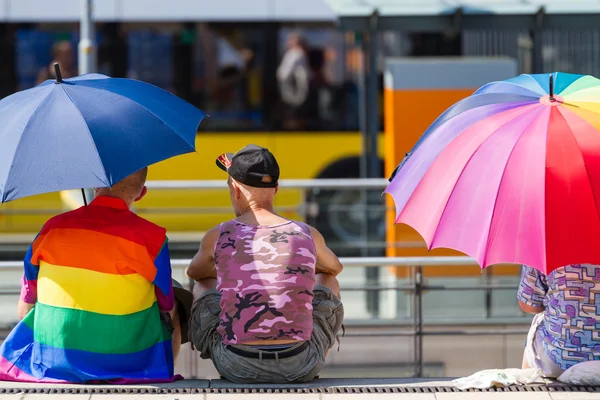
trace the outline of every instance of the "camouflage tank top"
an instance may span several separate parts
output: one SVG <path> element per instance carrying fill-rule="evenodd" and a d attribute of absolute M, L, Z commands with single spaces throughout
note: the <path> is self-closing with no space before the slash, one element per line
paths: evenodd
<path fill-rule="evenodd" d="M 217 329 L 221 335 L 225 344 L 241 344 L 252 341 L 269 340 L 307 340 L 311 338 L 313 324 L 312 313 L 313 288 L 315 283 L 316 250 L 309 228 L 303 223 L 291 221 L 271 226 L 251 226 L 232 220 L 221 225 L 219 238 L 215 246 L 215 263 L 217 274 L 217 288 L 221 293 L 221 306 L 220 323 Z"/>

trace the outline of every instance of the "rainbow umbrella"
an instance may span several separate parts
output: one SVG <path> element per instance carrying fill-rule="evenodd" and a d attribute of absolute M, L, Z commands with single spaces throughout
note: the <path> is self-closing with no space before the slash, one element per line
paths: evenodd
<path fill-rule="evenodd" d="M 526 75 L 487 84 L 443 113 L 429 128 L 396 170 L 386 191 L 393 197 L 396 207 L 396 222 L 410 225 L 423 237 L 429 248 L 448 248 L 460 251 L 476 259 L 482 268 L 495 264 L 506 263 L 523 264 L 537 269 L 546 274 L 562 266 L 579 263 L 600 264 L 600 80 L 591 76 L 561 73 Z"/>

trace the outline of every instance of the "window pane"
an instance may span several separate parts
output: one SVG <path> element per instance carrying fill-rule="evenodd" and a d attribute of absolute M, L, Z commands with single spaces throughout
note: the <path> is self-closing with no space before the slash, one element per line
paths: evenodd
<path fill-rule="evenodd" d="M 10 54 L 7 58 L 14 68 L 17 83 L 14 90 L 22 90 L 30 88 L 47 79 L 55 79 L 54 73 L 53 62 L 59 62 L 63 78 L 73 77 L 79 74 L 78 67 L 78 45 L 80 37 L 78 24 L 33 24 L 23 25 L 13 24 L 7 38 L 14 41 L 14 54 L 10 48 Z M 96 41 L 98 49 L 98 73 L 113 75 L 112 64 L 106 54 L 112 54 L 115 43 L 105 40 L 106 36 L 104 30 L 109 24 L 98 24 L 96 26 Z"/>
<path fill-rule="evenodd" d="M 127 77 L 147 82 L 164 89 L 175 93 L 174 76 L 173 72 L 174 60 L 173 56 L 174 46 L 174 41 L 177 35 L 182 28 L 179 24 L 154 24 L 150 25 L 134 24 L 130 24 L 125 27 L 125 35 L 128 49 L 127 54 L 127 59 L 128 63 L 127 70 Z"/>
<path fill-rule="evenodd" d="M 239 27 L 223 24 L 197 24 L 196 29 L 196 39 L 194 45 L 193 90 L 197 103 L 211 116 L 206 121 L 206 130 L 243 130 L 264 129 L 263 100 L 262 92 L 265 45 L 265 30 L 258 25 L 251 27 Z"/>
<path fill-rule="evenodd" d="M 79 35 L 78 27 L 74 24 L 64 25 L 41 25 L 19 29 L 15 32 L 15 41 L 16 47 L 15 52 L 16 60 L 17 90 L 29 89 L 47 79 L 54 79 L 53 62 L 59 62 L 64 79 L 78 74 L 77 64 Z M 101 43 L 103 35 L 97 34 L 97 41 Z"/>
<path fill-rule="evenodd" d="M 286 130 L 337 130 L 354 129 L 357 124 L 356 80 L 354 75 L 350 73 L 345 55 L 346 49 L 343 33 L 331 27 L 315 27 L 296 29 L 298 28 L 282 28 L 279 34 L 279 63 L 276 76 L 279 92 L 279 118 L 276 125 Z"/>

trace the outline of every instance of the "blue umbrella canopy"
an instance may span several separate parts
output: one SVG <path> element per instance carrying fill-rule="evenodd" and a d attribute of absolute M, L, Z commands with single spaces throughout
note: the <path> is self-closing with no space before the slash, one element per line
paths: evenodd
<path fill-rule="evenodd" d="M 177 155 L 194 152 L 197 128 L 206 114 L 182 99 L 158 87 L 136 80 L 110 77 L 98 74 L 89 74 L 63 80 L 57 67 L 57 79 L 46 81 L 33 88 L 19 92 L 0 100 L 0 203 L 32 195 L 70 189 L 111 186 L 130 174 L 142 168 Z"/>

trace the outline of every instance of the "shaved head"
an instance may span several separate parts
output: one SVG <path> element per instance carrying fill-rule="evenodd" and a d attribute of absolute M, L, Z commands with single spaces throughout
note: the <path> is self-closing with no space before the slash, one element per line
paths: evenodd
<path fill-rule="evenodd" d="M 100 188 L 96 190 L 96 195 L 99 196 L 103 195 L 120 198 L 129 204 L 133 203 L 144 191 L 148 172 L 148 168 L 145 167 L 124 178 L 109 188 Z"/>
<path fill-rule="evenodd" d="M 272 202 L 276 192 L 276 188 L 261 188 L 249 186 L 238 181 L 230 177 L 231 181 L 235 183 L 235 185 L 239 187 L 241 192 L 243 193 L 247 200 L 253 200 L 257 202 L 261 203 L 265 201 Z M 270 178 L 269 176 L 265 178 Z"/>
<path fill-rule="evenodd" d="M 228 181 L 232 203 L 236 214 L 241 213 L 243 209 L 244 209 L 251 205 L 257 206 L 263 208 L 272 208 L 274 201 L 275 194 L 277 193 L 278 188 L 261 188 L 249 186 L 238 181 L 229 176 Z"/>
<path fill-rule="evenodd" d="M 111 189 L 113 193 L 119 193 L 130 196 L 137 197 L 142 190 L 145 185 L 147 177 L 148 172 L 148 168 L 146 167 L 126 177 L 120 181 L 113 185 Z"/>

